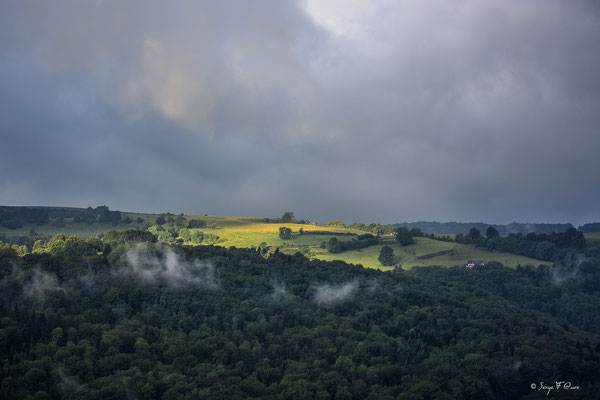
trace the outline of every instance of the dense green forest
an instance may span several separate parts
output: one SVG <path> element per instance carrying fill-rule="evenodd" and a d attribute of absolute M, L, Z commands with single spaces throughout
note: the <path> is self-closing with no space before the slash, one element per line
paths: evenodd
<path fill-rule="evenodd" d="M 18 256 L 9 246 L 0 250 L 0 345 L 2 357 L 0 396 L 7 399 L 126 399 L 220 399 L 253 398 L 278 399 L 487 399 L 546 398 L 546 393 L 531 388 L 532 383 L 568 381 L 579 389 L 556 390 L 551 394 L 560 398 L 594 398 L 600 393 L 600 265 L 596 262 L 510 269 L 496 263 L 471 269 L 433 267 L 383 272 L 337 262 L 310 261 L 301 255 L 263 254 L 255 250 L 204 246 L 195 247 L 158 245 L 151 234 L 134 232 L 106 235 L 106 240 L 56 236 L 45 251 Z"/>

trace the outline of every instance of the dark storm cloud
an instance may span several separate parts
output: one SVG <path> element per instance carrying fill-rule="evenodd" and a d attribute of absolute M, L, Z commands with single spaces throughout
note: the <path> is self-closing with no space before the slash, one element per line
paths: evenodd
<path fill-rule="evenodd" d="M 276 216 L 291 208 L 302 218 L 391 223 L 406 220 L 453 220 L 579 222 L 598 220 L 600 125 L 600 64 L 597 41 L 600 36 L 600 14 L 594 2 L 530 1 L 390 2 L 384 0 L 373 2 L 203 2 L 4 2 L 0 7 L 0 173 L 1 204 L 86 205 L 108 204 L 113 209 L 264 216 Z"/>

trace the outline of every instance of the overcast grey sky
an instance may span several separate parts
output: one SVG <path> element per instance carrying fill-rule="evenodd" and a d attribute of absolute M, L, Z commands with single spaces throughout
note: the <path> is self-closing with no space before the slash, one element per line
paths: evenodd
<path fill-rule="evenodd" d="M 0 205 L 108 206 L 119 210 L 221 215 L 278 216 L 291 209 L 298 218 L 388 223 L 415 220 L 509 222 L 571 222 L 575 224 L 600 220 L 600 4 L 596 1 L 531 0 L 486 1 L 482 0 L 266 1 L 1 1 L 0 7 Z"/>

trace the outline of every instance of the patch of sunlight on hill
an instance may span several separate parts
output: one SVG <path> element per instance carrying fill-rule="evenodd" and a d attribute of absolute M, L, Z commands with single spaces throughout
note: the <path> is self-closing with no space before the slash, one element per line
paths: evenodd
<path fill-rule="evenodd" d="M 416 243 L 408 246 L 401 246 L 392 240 L 388 240 L 381 244 L 362 249 L 354 250 L 336 254 L 329 253 L 323 249 L 314 254 L 316 258 L 324 260 L 340 260 L 354 264 L 360 264 L 364 267 L 385 270 L 389 270 L 394 267 L 383 267 L 377 259 L 382 246 L 387 245 L 393 248 L 396 257 L 395 261 L 404 268 L 410 268 L 416 266 L 441 265 L 447 266 L 464 265 L 468 259 L 482 259 L 487 262 L 492 261 L 497 261 L 507 266 L 514 267 L 518 265 L 537 265 L 547 263 L 536 259 L 502 252 L 492 252 L 477 248 L 473 246 L 450 242 L 445 242 L 424 238 L 415 238 Z"/>

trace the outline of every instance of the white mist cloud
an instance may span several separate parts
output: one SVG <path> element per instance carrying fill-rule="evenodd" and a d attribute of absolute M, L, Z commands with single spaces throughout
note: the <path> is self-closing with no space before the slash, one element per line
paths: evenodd
<path fill-rule="evenodd" d="M 67 391 L 76 390 L 81 387 L 81 385 L 77 380 L 75 377 L 72 377 L 65 374 L 62 368 L 59 365 L 56 371 L 59 376 L 61 380 L 61 384 L 60 382 L 59 387 L 62 391 Z"/>
<path fill-rule="evenodd" d="M 158 246 L 154 248 L 149 248 L 144 244 L 140 244 L 128 250 L 126 257 L 129 269 L 125 272 L 130 272 L 142 279 L 149 282 L 153 282 L 160 279 L 164 279 L 171 284 L 176 286 L 189 285 L 201 285 L 207 287 L 218 287 L 215 269 L 212 264 L 196 260 L 189 262 L 181 258 L 175 251 L 168 247 Z"/>
<path fill-rule="evenodd" d="M 580 266 L 583 262 L 587 261 L 587 257 L 582 254 L 578 254 L 571 257 L 571 261 L 567 262 L 567 266 L 556 266 L 554 269 L 553 267 L 551 279 L 554 285 L 561 285 L 564 281 L 574 279 L 578 279 L 580 275 Z"/>
<path fill-rule="evenodd" d="M 514 362 L 513 366 L 514 370 L 518 371 L 520 368 L 522 364 L 522 362 L 517 360 L 517 361 Z"/>
<path fill-rule="evenodd" d="M 559 285 L 563 283 L 565 281 L 571 279 L 575 279 L 578 275 L 578 269 L 576 269 L 569 271 L 565 271 L 561 269 L 554 269 L 552 272 L 552 277 L 551 277 L 553 285 Z"/>
<path fill-rule="evenodd" d="M 290 296 L 284 283 L 273 283 L 273 293 L 271 294 L 271 298 L 275 300 L 283 300 L 289 297 L 291 297 Z"/>
<path fill-rule="evenodd" d="M 343 284 L 337 285 L 331 285 L 327 284 L 318 286 L 316 289 L 315 297 L 315 301 L 320 304 L 325 304 L 327 305 L 337 303 L 344 301 L 350 297 L 354 294 L 358 287 L 358 281 L 352 281 Z"/>
<path fill-rule="evenodd" d="M 84 275 L 78 277 L 77 280 L 77 287 L 81 289 L 85 293 L 88 295 L 92 295 L 91 294 L 96 282 L 95 283 L 96 277 L 95 275 L 90 268 Z"/>
<path fill-rule="evenodd" d="M 30 279 L 23 282 L 23 292 L 26 296 L 34 298 L 40 301 L 44 301 L 48 292 L 57 291 L 65 291 L 55 275 L 47 273 L 38 269 L 35 269 L 32 274 Z"/>

